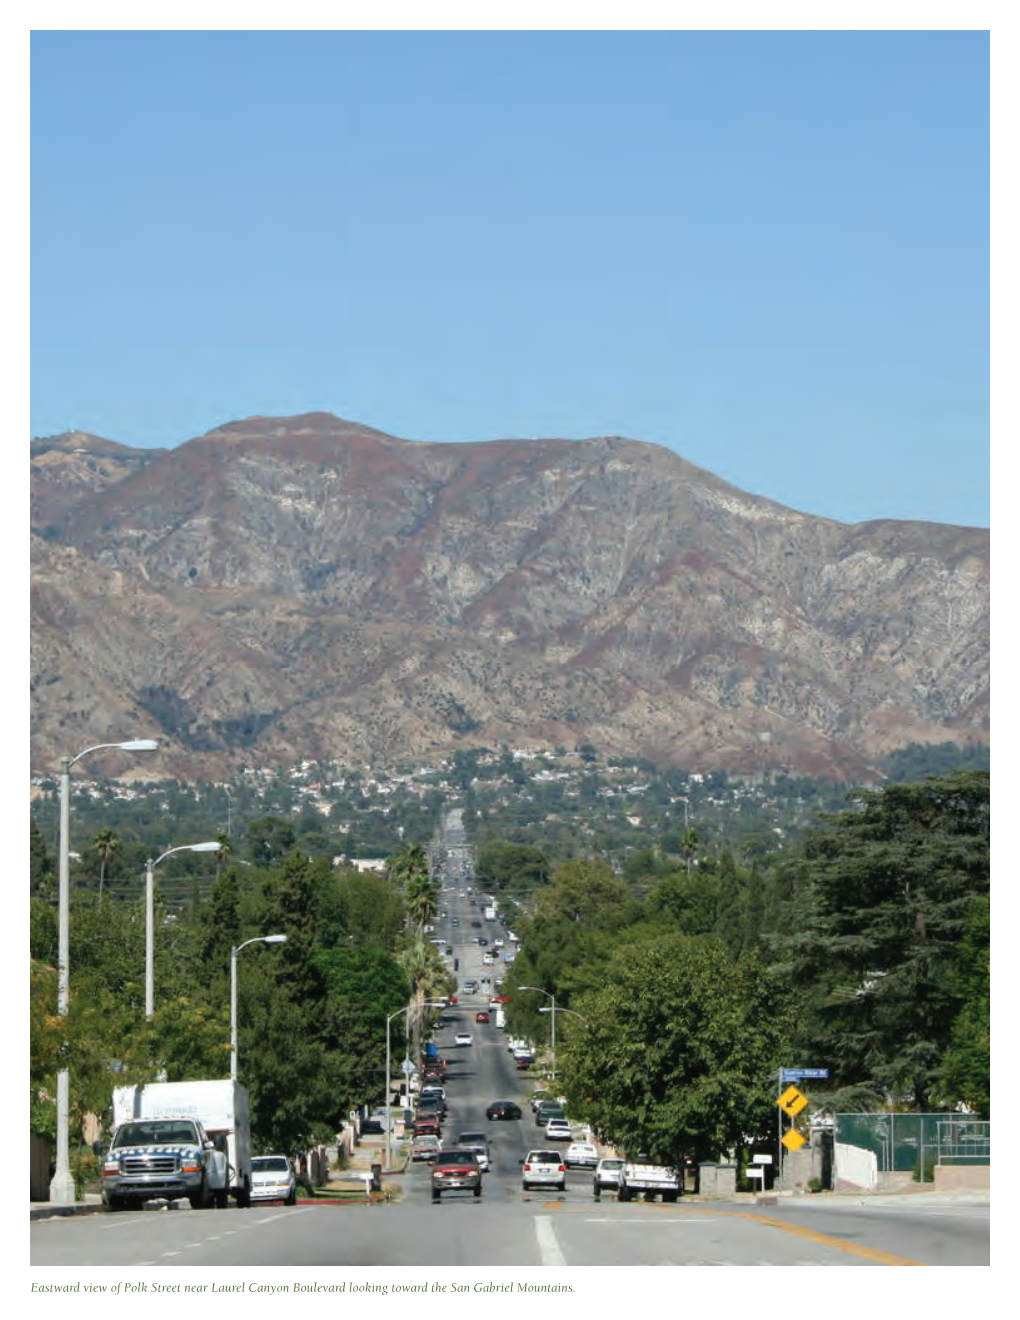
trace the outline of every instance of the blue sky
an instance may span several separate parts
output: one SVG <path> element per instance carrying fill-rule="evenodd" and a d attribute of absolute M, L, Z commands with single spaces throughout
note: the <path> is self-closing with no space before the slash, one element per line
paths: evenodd
<path fill-rule="evenodd" d="M 32 435 L 76 427 L 131 445 L 174 445 L 235 418 L 324 410 L 415 440 L 618 434 L 662 444 L 741 487 L 808 512 L 852 522 L 881 516 L 987 526 L 989 497 L 989 34 L 976 31 L 375 31 L 37 31 L 32 38 Z"/>

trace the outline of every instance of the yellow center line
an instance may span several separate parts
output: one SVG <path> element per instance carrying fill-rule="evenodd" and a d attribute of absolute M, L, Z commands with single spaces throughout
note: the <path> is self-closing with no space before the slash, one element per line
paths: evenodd
<path fill-rule="evenodd" d="M 924 1267 L 924 1263 L 890 1254 L 874 1248 L 848 1243 L 841 1239 L 798 1225 L 794 1225 L 775 1218 L 745 1212 L 713 1208 L 701 1205 L 684 1207 L 660 1205 L 651 1202 L 636 1206 L 627 1206 L 625 1211 L 656 1212 L 662 1215 L 695 1214 L 743 1218 L 753 1223 L 757 1223 L 776 1228 L 811 1241 L 891 1266 L 903 1266 Z M 563 1213 L 592 1213 L 592 1207 L 567 1206 L 556 1202 L 549 1202 L 542 1208 Z"/>
<path fill-rule="evenodd" d="M 777 1219 L 737 1211 L 736 1216 L 771 1226 L 815 1242 L 858 1255 L 887 1265 L 923 1267 L 923 1263 L 893 1255 L 874 1248 L 848 1243 L 841 1239 L 797 1225 L 789 1224 Z"/>

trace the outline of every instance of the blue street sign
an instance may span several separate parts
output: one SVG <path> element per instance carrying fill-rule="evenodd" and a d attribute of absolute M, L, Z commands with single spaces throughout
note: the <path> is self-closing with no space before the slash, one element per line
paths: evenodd
<path fill-rule="evenodd" d="M 788 1082 L 794 1082 L 802 1080 L 806 1078 L 823 1079 L 827 1079 L 830 1075 L 828 1069 L 792 1068 L 794 1069 L 782 1069 L 782 1080 Z"/>

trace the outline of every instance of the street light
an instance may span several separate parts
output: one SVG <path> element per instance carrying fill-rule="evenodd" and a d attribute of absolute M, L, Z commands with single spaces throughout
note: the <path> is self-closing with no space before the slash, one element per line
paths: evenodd
<path fill-rule="evenodd" d="M 152 751 L 158 748 L 159 743 L 151 738 L 93 745 L 73 757 L 60 757 L 58 884 L 58 1015 L 66 1018 L 69 1001 L 69 921 L 70 887 L 69 879 L 70 769 L 78 760 L 95 751 L 114 748 L 124 751 Z M 76 1197 L 69 1162 L 69 1069 L 63 1068 L 57 1074 L 56 1130 L 56 1166 L 49 1190 L 50 1202 L 57 1204 L 72 1204 Z"/>
<path fill-rule="evenodd" d="M 230 1074 L 232 1082 L 237 1080 L 237 955 L 245 948 L 254 943 L 277 944 L 287 942 L 287 934 L 274 934 L 250 939 L 231 949 L 230 975 L 231 987 L 231 1065 Z"/>
<path fill-rule="evenodd" d="M 539 1013 L 550 1013 L 554 1014 L 565 1013 L 578 1017 L 588 1027 L 588 1019 L 573 1010 L 568 1009 L 561 1007 L 555 1008 L 543 1007 L 539 1009 Z"/>
<path fill-rule="evenodd" d="M 169 849 L 156 859 L 148 859 L 146 863 L 146 957 L 145 1012 L 146 1018 L 152 1018 L 154 1009 L 154 868 L 167 857 L 177 852 L 188 851 L 201 853 L 219 851 L 222 845 L 216 840 L 189 845 L 183 845 Z"/>
<path fill-rule="evenodd" d="M 552 1006 L 551 1050 L 552 1058 L 552 1076 L 555 1077 L 556 1071 L 556 1033 L 555 1029 L 556 1019 L 555 996 L 539 987 L 519 986 L 517 990 L 531 991 L 544 994 L 551 1000 Z M 540 1008 L 540 1012 L 547 1011 Z"/>

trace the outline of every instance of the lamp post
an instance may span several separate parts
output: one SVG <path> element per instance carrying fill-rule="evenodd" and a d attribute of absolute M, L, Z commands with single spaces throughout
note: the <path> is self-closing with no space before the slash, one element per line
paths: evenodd
<path fill-rule="evenodd" d="M 232 1082 L 237 1080 L 237 956 L 245 948 L 254 943 L 277 944 L 287 942 L 287 934 L 274 934 L 250 939 L 231 949 L 230 975 L 231 989 L 231 1065 L 230 1074 Z"/>
<path fill-rule="evenodd" d="M 70 769 L 81 758 L 95 751 L 111 748 L 127 751 L 149 751 L 158 749 L 158 741 L 149 739 L 93 745 L 73 757 L 60 757 L 58 885 L 58 1016 L 67 1017 L 69 1001 L 69 918 L 70 888 L 69 877 Z M 61 1068 L 57 1076 L 56 1119 L 56 1166 L 49 1190 L 50 1202 L 57 1204 L 72 1204 L 75 1198 L 74 1185 L 69 1163 L 69 1069 Z"/>
<path fill-rule="evenodd" d="M 552 1076 L 555 1077 L 556 1071 L 556 1019 L 555 996 L 548 992 L 538 987 L 519 986 L 517 990 L 531 991 L 544 994 L 552 1002 L 551 1034 Z M 546 1010 L 540 1009 L 540 1013 Z"/>
<path fill-rule="evenodd" d="M 384 1104 L 385 1110 L 385 1146 L 387 1165 L 390 1159 L 391 1123 L 390 1088 L 391 1078 L 391 1044 L 390 1025 L 393 1019 L 402 1013 L 409 1016 L 411 1004 L 409 1003 L 388 1017 L 386 1023 L 386 1050 Z M 445 1003 L 438 1001 L 427 1001 L 421 1007 L 445 1007 Z M 407 1079 L 407 1097 L 410 1102 L 410 1075 Z M 409 1022 L 405 1029 L 405 1036 L 409 1036 Z"/>
<path fill-rule="evenodd" d="M 154 871 L 156 866 L 173 853 L 187 851 L 204 853 L 220 850 L 221 846 L 217 840 L 188 845 L 183 845 L 169 849 L 156 859 L 148 859 L 146 863 L 146 969 L 145 992 L 145 1018 L 152 1018 L 154 1010 Z"/>

